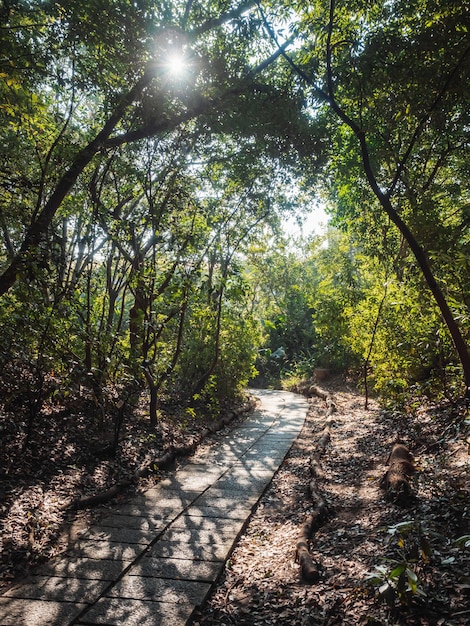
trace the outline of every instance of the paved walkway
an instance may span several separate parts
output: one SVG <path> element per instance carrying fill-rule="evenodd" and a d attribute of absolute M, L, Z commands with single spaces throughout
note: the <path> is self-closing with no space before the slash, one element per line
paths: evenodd
<path fill-rule="evenodd" d="M 155 487 L 114 510 L 96 526 L 91 527 L 69 552 L 21 584 L 11 589 L 0 598 L 0 626 L 57 626 L 80 625 L 135 626 L 184 626 L 195 608 L 202 603 L 220 574 L 229 555 L 251 512 L 303 426 L 308 404 L 303 397 L 288 392 L 255 390 L 262 404 L 242 425 L 221 438 L 203 460 L 193 460 Z"/>

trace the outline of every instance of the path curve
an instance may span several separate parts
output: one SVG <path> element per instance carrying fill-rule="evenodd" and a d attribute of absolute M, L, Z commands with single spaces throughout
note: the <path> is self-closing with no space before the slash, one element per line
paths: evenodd
<path fill-rule="evenodd" d="M 0 597 L 0 626 L 77 626 L 104 624 L 108 626 L 184 626 L 196 607 L 202 604 L 221 573 L 237 539 L 242 532 L 252 511 L 302 428 L 308 409 L 307 400 L 298 394 L 274 390 L 250 390 L 262 403 L 243 423 L 226 434 L 217 436 L 216 442 L 205 455 L 197 454 L 188 463 L 154 487 L 121 506 L 115 505 L 107 516 L 91 528 L 67 553 Z"/>

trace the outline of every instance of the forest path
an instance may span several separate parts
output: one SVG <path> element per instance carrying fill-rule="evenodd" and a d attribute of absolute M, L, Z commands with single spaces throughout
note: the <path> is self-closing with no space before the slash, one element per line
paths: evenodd
<path fill-rule="evenodd" d="M 38 571 L 26 581 L 8 590 L 0 599 L 0 626 L 57 626 L 95 624 L 138 626 L 185 625 L 196 607 L 202 603 L 222 571 L 225 563 L 250 514 L 303 427 L 308 407 L 307 400 L 299 395 L 280 391 L 256 390 L 255 395 L 261 399 L 261 406 L 238 427 L 218 437 L 214 445 L 203 446 L 186 465 L 153 488 L 122 506 L 115 506 L 106 517 L 87 531 L 66 555 Z"/>
<path fill-rule="evenodd" d="M 467 441 L 450 404 L 419 406 L 415 414 L 384 411 L 372 399 L 366 411 L 363 394 L 339 377 L 322 382 L 320 391 L 330 393 L 337 411 L 330 415 L 324 399 L 315 395 L 309 398 L 309 410 L 303 428 L 258 504 L 232 554 L 224 573 L 202 609 L 196 612 L 192 626 L 257 626 L 274 624 L 278 626 L 320 626 L 374 624 L 382 626 L 437 625 L 461 626 L 469 624 L 468 586 L 470 566 L 470 551 L 456 547 L 456 539 L 469 532 L 468 517 L 470 462 Z M 329 422 L 331 439 L 321 455 L 316 488 L 326 502 L 329 516 L 313 534 L 309 552 L 319 566 L 319 580 L 310 585 L 302 579 L 299 563 L 295 560 L 297 542 L 305 521 L 316 508 L 310 494 L 311 460 Z M 391 447 L 398 438 L 404 440 L 413 452 L 418 471 L 413 483 L 418 497 L 405 508 L 386 501 L 380 483 Z M 403 591 L 406 601 L 391 597 L 391 606 L 377 600 L 377 592 L 387 576 L 375 585 L 367 582 L 369 574 L 381 566 L 388 573 L 406 557 L 417 576 L 419 586 L 426 596 Z M 413 556 L 423 537 L 431 547 L 431 557 Z M 411 529 L 400 535 L 395 528 L 403 521 Z"/>

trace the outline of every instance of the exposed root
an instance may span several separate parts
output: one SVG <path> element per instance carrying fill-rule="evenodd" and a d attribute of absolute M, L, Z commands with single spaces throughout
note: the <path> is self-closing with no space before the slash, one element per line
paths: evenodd
<path fill-rule="evenodd" d="M 310 464 L 311 479 L 308 487 L 310 496 L 315 506 L 313 511 L 305 520 L 302 526 L 301 533 L 296 545 L 296 559 L 300 564 L 302 576 L 306 582 L 313 583 L 318 582 L 320 575 L 320 566 L 312 557 L 309 551 L 309 545 L 315 532 L 324 522 L 328 513 L 327 504 L 319 490 L 318 483 L 323 475 L 320 461 L 331 438 L 330 430 L 333 423 L 331 416 L 337 409 L 330 394 L 324 392 L 316 386 L 311 386 L 308 391 L 326 401 L 328 419 L 310 459 Z"/>

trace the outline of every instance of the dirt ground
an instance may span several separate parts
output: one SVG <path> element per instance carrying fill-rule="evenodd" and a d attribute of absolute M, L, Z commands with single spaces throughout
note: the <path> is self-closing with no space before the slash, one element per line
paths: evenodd
<path fill-rule="evenodd" d="M 317 486 L 328 505 L 328 519 L 313 535 L 310 552 L 320 567 L 320 581 L 314 584 L 303 583 L 295 554 L 303 520 L 315 507 L 309 495 L 310 459 L 325 425 L 326 404 L 320 397 L 312 397 L 305 427 L 253 513 L 231 556 L 221 580 L 193 622 L 197 626 L 234 625 L 402 625 L 470 625 L 470 535 L 470 504 L 468 427 L 464 426 L 464 408 L 447 404 L 410 407 L 405 413 L 387 412 L 372 402 L 366 411 L 362 395 L 340 378 L 321 383 L 322 389 L 331 393 L 337 410 L 334 414 L 330 441 L 321 459 L 323 472 Z M 24 453 L 18 454 L 21 439 L 4 415 L 0 491 L 0 589 L 28 573 L 32 567 L 60 553 L 100 512 L 100 508 L 76 512 L 65 506 L 69 499 L 103 490 L 130 475 L 140 464 L 162 454 L 171 445 L 180 445 L 198 437 L 209 421 L 205 418 L 162 417 L 158 434 L 149 430 L 146 417 L 137 413 L 126 424 L 117 458 L 98 458 L 93 439 L 104 440 L 99 422 L 93 430 L 88 416 L 79 412 L 65 415 L 52 411 L 43 413 L 33 440 Z M 413 483 L 416 497 L 405 509 L 386 501 L 379 485 L 391 445 L 399 438 L 412 450 L 418 471 Z M 133 489 L 144 490 L 156 479 L 141 480 Z M 133 493 L 120 495 L 123 501 Z M 216 446 L 216 434 L 210 444 Z"/>
<path fill-rule="evenodd" d="M 329 507 L 329 518 L 313 536 L 309 551 L 322 570 L 320 581 L 314 584 L 303 583 L 295 554 L 303 520 L 314 508 L 308 490 L 310 471 L 309 460 L 325 424 L 325 402 L 312 396 L 305 427 L 260 502 L 231 556 L 222 579 L 193 622 L 199 626 L 232 625 L 331 625 L 470 624 L 470 538 L 455 541 L 470 532 L 469 446 L 462 428 L 462 410 L 445 405 L 421 407 L 413 414 L 387 413 L 373 403 L 364 411 L 364 398 L 341 380 L 322 384 L 322 389 L 331 391 L 336 407 L 330 442 L 322 458 L 323 474 L 318 486 Z M 389 451 L 397 439 L 404 441 L 413 453 L 418 471 L 413 486 L 416 496 L 406 508 L 387 502 L 379 486 Z"/>
<path fill-rule="evenodd" d="M 94 405 L 84 397 L 74 398 L 68 407 L 57 404 L 45 404 L 36 420 L 32 438 L 25 444 L 26 427 L 18 408 L 15 414 L 0 410 L 0 592 L 31 572 L 32 568 L 49 560 L 67 549 L 93 521 L 99 518 L 105 510 L 99 506 L 76 511 L 74 501 L 103 493 L 126 480 L 132 480 L 132 486 L 118 495 L 117 501 L 126 501 L 137 491 L 143 491 L 154 485 L 162 475 L 161 471 L 137 482 L 132 478 L 140 467 L 153 467 L 155 460 L 160 458 L 172 448 L 190 445 L 199 441 L 206 427 L 215 425 L 215 420 L 202 410 L 188 412 L 177 406 L 171 406 L 165 411 L 161 410 L 157 429 L 151 428 L 148 418 L 148 398 L 142 396 L 139 402 L 125 419 L 116 456 L 109 454 L 109 444 L 113 436 L 112 409 L 107 420 L 99 413 L 93 412 Z M 242 409 L 246 404 L 242 402 L 233 409 Z M 234 426 L 244 417 L 235 417 Z M 228 408 L 222 415 L 228 416 Z M 175 464 L 167 470 L 174 470 Z"/>

